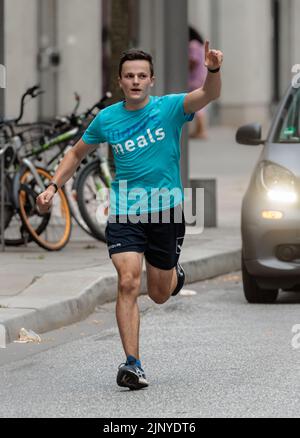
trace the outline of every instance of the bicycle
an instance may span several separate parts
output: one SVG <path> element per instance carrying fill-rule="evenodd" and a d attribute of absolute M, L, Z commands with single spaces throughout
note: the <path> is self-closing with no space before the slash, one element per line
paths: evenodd
<path fill-rule="evenodd" d="M 5 236 L 5 245 L 20 245 L 28 242 L 34 240 L 42 247 L 49 250 L 58 250 L 64 247 L 69 240 L 71 233 L 71 216 L 68 202 L 63 189 L 60 189 L 56 198 L 54 207 L 49 213 L 42 215 L 38 212 L 35 206 L 35 200 L 39 193 L 43 191 L 52 178 L 51 174 L 42 168 L 34 166 L 33 162 L 28 158 L 21 157 L 20 152 L 22 145 L 22 138 L 24 132 L 17 133 L 15 129 L 25 127 L 17 125 L 23 114 L 25 98 L 30 95 L 33 98 L 40 94 L 39 87 L 35 86 L 27 90 L 22 97 L 21 102 L 21 110 L 20 115 L 17 119 L 2 120 L 0 126 L 2 138 L 4 139 L 4 157 L 5 161 L 4 166 L 5 171 L 4 182 L 4 209 L 5 213 L 4 226 L 5 230 L 10 229 L 11 233 L 9 237 Z"/>
<path fill-rule="evenodd" d="M 109 207 L 109 191 L 113 178 L 113 167 L 105 156 L 101 152 L 96 150 L 97 159 L 85 165 L 79 173 L 76 186 L 78 207 L 84 220 L 87 224 L 95 237 L 99 240 L 105 242 L 105 231 L 108 219 Z"/>
<path fill-rule="evenodd" d="M 40 156 L 54 146 L 59 146 L 59 152 L 44 163 L 46 168 L 54 172 L 67 151 L 76 143 L 78 139 L 83 133 L 88 123 L 90 116 L 94 117 L 93 111 L 96 109 L 101 110 L 104 106 L 106 100 L 112 96 L 108 91 L 102 99 L 85 112 L 78 116 L 76 114 L 79 105 L 80 99 L 76 94 L 77 105 L 71 115 L 56 119 L 60 123 L 55 128 L 56 131 L 63 128 L 67 131 L 62 134 L 56 135 L 52 132 L 51 138 L 37 148 L 30 151 L 25 157 L 40 159 Z M 95 162 L 100 163 L 100 173 L 98 176 L 98 185 L 103 191 L 105 187 L 109 187 L 112 178 L 108 163 L 105 157 L 98 149 L 84 160 L 81 164 L 74 177 L 67 182 L 64 188 L 68 200 L 72 215 L 79 226 L 88 234 L 102 241 L 105 239 L 103 232 L 94 225 L 87 210 L 81 201 L 79 206 L 78 200 L 82 201 L 81 188 L 81 176 L 86 167 Z"/>
<path fill-rule="evenodd" d="M 59 152 L 45 162 L 45 167 L 54 171 L 67 150 L 75 143 L 84 130 L 90 116 L 94 116 L 93 112 L 96 108 L 100 111 L 104 105 L 104 101 L 112 95 L 108 93 L 90 109 L 77 117 L 76 113 L 81 99 L 76 95 L 76 105 L 72 115 L 40 123 L 18 125 L 23 130 L 16 137 L 14 131 L 11 135 L 12 139 L 17 142 L 16 149 L 18 153 L 18 161 L 30 169 L 34 173 L 31 160 L 41 161 L 47 151 L 55 146 L 59 146 Z M 34 196 L 37 196 L 43 187 L 43 182 L 39 180 L 39 186 L 33 187 L 33 180 L 38 181 L 38 173 L 43 178 L 47 178 L 47 184 L 52 175 L 41 167 L 37 166 L 37 172 L 32 180 L 28 180 L 29 174 L 24 174 L 24 166 L 11 179 L 7 178 L 7 191 L 14 194 L 10 209 L 12 217 L 17 212 L 22 214 L 22 224 L 19 228 L 21 236 L 17 238 L 6 238 L 6 245 L 18 245 L 29 242 L 32 238 L 45 249 L 52 250 L 61 249 L 68 241 L 70 234 L 68 230 L 55 245 L 40 237 L 50 221 L 45 220 L 39 223 L 34 207 Z M 69 208 L 76 222 L 88 233 L 101 240 L 105 239 L 103 231 L 96 228 L 91 230 L 82 219 L 80 212 L 84 211 L 85 218 L 89 218 L 86 210 L 77 207 L 76 194 L 80 186 L 79 182 L 81 171 L 64 188 L 64 194 L 67 198 Z M 87 159 L 83 164 L 83 171 L 97 155 L 97 162 L 101 163 L 100 170 L 104 175 L 104 179 L 98 176 L 98 184 L 103 188 L 108 185 L 111 177 L 107 163 L 97 152 L 94 156 Z M 17 125 L 19 121 L 22 118 L 26 96 L 37 97 L 32 93 L 39 87 L 33 87 L 22 95 L 20 115 L 17 119 L 6 121 L 8 123 Z M 20 186 L 23 190 L 23 199 L 26 192 L 28 207 L 31 203 L 31 208 L 24 209 L 18 200 L 17 194 L 20 190 Z M 20 149 L 27 145 L 24 136 L 29 133 L 31 138 L 27 142 L 30 150 L 21 156 Z M 34 142 L 31 136 L 34 130 L 39 131 Z M 28 221 L 28 214 L 35 219 L 34 225 Z M 38 130 L 43 129 L 43 134 Z M 29 190 L 28 185 L 32 186 Z"/>

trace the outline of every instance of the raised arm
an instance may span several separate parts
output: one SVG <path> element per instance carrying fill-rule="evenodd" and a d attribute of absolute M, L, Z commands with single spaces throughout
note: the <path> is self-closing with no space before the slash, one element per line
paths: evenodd
<path fill-rule="evenodd" d="M 189 93 L 186 97 L 184 103 L 184 109 L 186 114 L 190 114 L 198 111 L 208 104 L 210 102 L 216 99 L 220 96 L 221 90 L 221 75 L 219 70 L 223 60 L 223 53 L 219 50 L 209 50 L 209 41 L 205 41 L 205 64 L 208 69 L 207 77 L 203 87 Z"/>

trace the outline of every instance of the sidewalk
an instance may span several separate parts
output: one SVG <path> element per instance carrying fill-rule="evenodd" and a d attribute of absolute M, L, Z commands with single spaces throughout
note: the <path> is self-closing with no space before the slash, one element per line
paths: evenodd
<path fill-rule="evenodd" d="M 107 253 L 106 245 L 79 234 L 61 253 L 48 253 L 31 244 L 25 249 L 7 248 L 6 253 L 0 253 L 0 324 L 5 325 L 8 343 L 17 338 L 20 328 L 31 329 L 38 333 L 49 331 L 75 322 L 88 316 L 96 306 L 115 300 L 117 291 L 117 276 Z M 240 238 L 237 228 L 226 229 L 207 229 L 203 234 L 194 236 L 186 236 L 181 259 L 182 264 L 186 272 L 187 284 L 240 269 Z M 145 277 L 142 288 L 145 294 Z"/>
<path fill-rule="evenodd" d="M 46 252 L 33 243 L 26 248 L 6 248 L 6 252 L 0 254 L 0 325 L 5 325 L 7 342 L 15 340 L 21 328 L 32 329 L 39 334 L 75 322 L 88 316 L 96 306 L 115 299 L 117 291 L 117 275 L 108 255 L 106 245 L 91 238 L 75 228 L 71 241 L 63 251 L 55 253 Z M 186 273 L 186 284 L 210 278 L 240 269 L 240 250 L 241 246 L 239 226 L 240 208 L 241 200 L 257 155 L 260 150 L 234 150 L 233 130 L 218 130 L 212 132 L 208 142 L 190 142 L 191 174 L 194 178 L 209 175 L 222 181 L 218 188 L 218 228 L 206 229 L 201 235 L 187 235 L 182 250 L 181 261 Z M 227 157 L 227 167 L 219 166 L 225 161 L 221 154 L 234 156 L 230 167 L 230 157 Z M 146 291 L 144 277 L 142 288 L 144 294 Z M 209 157 L 218 157 L 218 161 Z"/>

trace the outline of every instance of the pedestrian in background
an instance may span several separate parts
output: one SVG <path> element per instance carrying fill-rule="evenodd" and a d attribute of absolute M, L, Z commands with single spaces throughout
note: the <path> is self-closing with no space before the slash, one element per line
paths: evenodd
<path fill-rule="evenodd" d="M 190 26 L 189 29 L 189 73 L 188 86 L 190 92 L 200 88 L 204 85 L 206 79 L 207 73 L 207 69 L 205 65 L 205 48 L 204 41 L 202 37 L 194 28 Z M 189 136 L 192 138 L 205 139 L 207 138 L 206 119 L 206 110 L 207 109 L 203 108 L 195 114 L 195 131 Z"/>

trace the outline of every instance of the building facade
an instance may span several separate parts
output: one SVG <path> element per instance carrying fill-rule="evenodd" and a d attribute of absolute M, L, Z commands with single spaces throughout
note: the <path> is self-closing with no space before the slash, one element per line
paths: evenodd
<path fill-rule="evenodd" d="M 63 114 L 72 110 L 75 104 L 74 92 L 78 92 L 82 99 L 82 109 L 93 103 L 99 98 L 101 91 L 101 53 L 102 49 L 101 34 L 102 27 L 101 6 L 101 1 L 97 0 L 43 0 L 5 0 L 4 7 L 5 63 L 7 74 L 7 81 L 5 93 L 5 113 L 7 117 L 13 117 L 18 113 L 21 95 L 25 89 L 38 83 L 46 92 L 41 98 L 28 103 L 24 120 L 33 121 L 39 117 L 44 118 L 58 114 Z"/>
<path fill-rule="evenodd" d="M 255 120 L 263 123 L 270 118 L 270 112 L 291 81 L 293 64 L 300 64 L 298 45 L 300 41 L 300 28 L 297 24 L 297 19 L 300 15 L 300 0 L 186 0 L 127 0 L 132 10 L 129 27 L 133 28 L 135 37 L 133 43 L 151 52 L 154 56 L 157 80 L 155 93 L 177 92 L 186 90 L 187 72 L 187 23 L 191 24 L 210 40 L 212 46 L 224 51 L 225 58 L 223 68 L 223 89 L 221 99 L 212 107 L 213 121 L 226 125 L 236 126 Z M 27 87 L 39 83 L 46 92 L 40 99 L 29 103 L 26 109 L 26 120 L 33 120 L 71 111 L 74 105 L 74 91 L 78 92 L 82 98 L 81 108 L 85 109 L 99 98 L 108 79 L 103 72 L 103 63 L 107 61 L 107 44 L 109 20 L 109 0 L 0 0 L 4 5 L 4 15 L 1 22 L 4 27 L 0 32 L 5 36 L 2 42 L 6 70 L 5 113 L 8 118 L 18 114 L 20 96 Z M 103 38 L 104 34 L 106 39 L 104 52 Z"/>
<path fill-rule="evenodd" d="M 270 117 L 272 110 L 291 82 L 292 76 L 292 66 L 300 63 L 300 56 L 298 47 L 300 42 L 300 28 L 297 24 L 297 19 L 300 15 L 300 0 L 189 0 L 189 22 L 203 33 L 205 37 L 211 41 L 211 45 L 224 51 L 225 57 L 223 68 L 223 89 L 221 98 L 219 102 L 219 120 L 221 124 L 236 126 L 245 123 L 257 120 L 264 124 Z"/>

